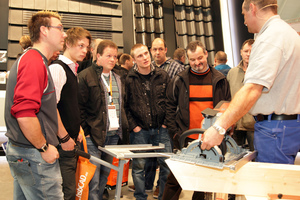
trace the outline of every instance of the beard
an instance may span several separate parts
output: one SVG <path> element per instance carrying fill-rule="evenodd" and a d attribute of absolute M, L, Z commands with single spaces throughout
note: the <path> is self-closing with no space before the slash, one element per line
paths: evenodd
<path fill-rule="evenodd" d="M 207 68 L 207 66 L 202 63 L 203 64 L 196 65 L 198 66 L 194 65 L 192 68 L 192 69 L 198 72 L 204 72 Z"/>

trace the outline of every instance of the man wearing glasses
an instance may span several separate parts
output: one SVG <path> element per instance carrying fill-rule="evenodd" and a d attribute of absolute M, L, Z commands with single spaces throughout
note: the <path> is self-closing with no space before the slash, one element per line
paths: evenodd
<path fill-rule="evenodd" d="M 10 72 L 10 77 L 8 81 L 6 91 L 5 114 L 8 142 L 6 155 L 14 181 L 14 199 L 33 199 L 37 200 L 48 199 L 63 199 L 61 174 L 59 173 L 60 169 L 58 161 L 59 154 L 56 148 L 59 142 L 57 138 L 58 126 L 56 107 L 55 87 L 47 65 L 48 59 L 52 56 L 55 51 L 59 51 L 63 49 L 64 39 L 66 35 L 62 30 L 61 18 L 57 13 L 48 11 L 40 11 L 32 16 L 28 24 L 30 36 L 33 46 L 24 53 L 13 65 Z"/>
<path fill-rule="evenodd" d="M 78 84 L 77 77 L 78 61 L 82 61 L 85 57 L 91 40 L 91 34 L 85 29 L 81 27 L 75 27 L 70 29 L 66 32 L 67 36 L 65 39 L 64 50 L 63 55 L 59 55 L 58 60 L 54 61 L 49 67 L 55 87 L 57 103 L 58 127 L 58 135 L 60 139 L 59 153 L 60 155 L 59 161 L 63 182 L 64 199 L 75 199 L 76 193 L 76 181 L 75 177 L 77 162 L 77 156 L 75 155 L 74 146 L 76 145 L 76 141 L 82 141 L 82 136 L 78 134 L 80 129 L 80 113 L 78 103 Z"/>

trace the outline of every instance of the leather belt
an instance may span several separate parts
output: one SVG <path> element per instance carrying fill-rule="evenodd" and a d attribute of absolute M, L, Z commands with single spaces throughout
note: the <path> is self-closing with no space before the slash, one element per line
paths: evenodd
<path fill-rule="evenodd" d="M 271 114 L 271 120 L 296 120 L 298 116 L 297 114 L 291 115 L 287 115 L 283 114 L 279 115 L 275 114 Z M 265 115 L 259 114 L 255 116 L 254 117 L 256 121 L 261 121 L 268 120 L 268 116 L 270 115 Z"/>

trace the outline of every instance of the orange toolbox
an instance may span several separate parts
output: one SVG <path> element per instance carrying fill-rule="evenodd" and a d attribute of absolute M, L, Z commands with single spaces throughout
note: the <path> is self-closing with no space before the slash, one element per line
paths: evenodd
<path fill-rule="evenodd" d="M 117 176 L 118 172 L 112 169 L 111 169 L 106 186 L 107 188 L 111 190 L 111 189 L 115 189 L 117 181 Z M 128 181 L 129 167 L 130 162 L 127 162 L 124 166 L 123 172 L 122 185 L 123 186 L 124 186 L 128 185 Z M 113 165 L 118 167 L 119 165 L 119 159 L 118 159 L 114 157 L 112 163 Z"/>

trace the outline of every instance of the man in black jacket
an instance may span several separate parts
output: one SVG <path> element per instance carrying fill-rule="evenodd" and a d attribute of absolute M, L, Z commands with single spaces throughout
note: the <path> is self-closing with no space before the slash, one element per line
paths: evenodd
<path fill-rule="evenodd" d="M 112 71 L 117 61 L 117 45 L 111 41 L 107 40 L 103 40 L 97 47 L 97 57 L 96 62 L 93 62 L 91 66 L 80 72 L 78 76 L 79 82 L 79 104 L 81 115 L 81 125 L 85 133 L 87 142 L 88 152 L 92 155 L 108 162 L 112 162 L 113 158 L 99 150 L 97 146 L 113 145 L 117 145 L 120 139 L 125 139 L 124 130 L 127 130 L 127 122 L 123 102 L 124 88 L 122 85 L 120 76 Z M 89 199 L 98 199 L 102 200 L 102 196 L 107 182 L 107 178 L 110 172 L 110 168 L 102 166 L 98 163 L 90 161 L 97 166 L 95 173 L 89 185 Z"/>
<path fill-rule="evenodd" d="M 188 44 L 187 51 L 189 65 L 187 68 L 172 79 L 168 87 L 167 92 L 166 120 L 169 132 L 173 140 L 175 148 L 178 148 L 178 140 L 181 134 L 188 129 L 201 128 L 201 122 L 203 118 L 200 112 L 207 108 L 214 108 L 221 100 L 225 100 L 229 101 L 231 99 L 229 85 L 224 75 L 207 64 L 207 60 L 208 54 L 203 44 L 199 41 L 193 41 Z M 178 199 L 182 189 L 172 173 L 169 174 L 165 189 L 163 199 L 168 200 L 172 199 L 173 200 Z M 204 192 L 195 192 L 192 199 L 204 199 Z M 186 143 L 198 138 L 198 135 L 191 135 L 191 137 L 187 138 Z"/>
<path fill-rule="evenodd" d="M 156 146 L 160 143 L 165 144 L 165 149 L 159 151 L 166 152 L 171 152 L 171 143 L 165 122 L 166 89 L 169 82 L 169 76 L 165 70 L 155 67 L 151 63 L 151 58 L 147 46 L 140 44 L 135 44 L 131 50 L 131 54 L 136 64 L 131 71 L 130 70 L 125 82 L 126 94 L 125 108 L 129 125 L 130 135 L 130 140 L 131 144 L 151 144 Z M 140 158 L 138 159 L 133 159 L 132 168 L 132 173 L 135 190 L 134 194 L 135 198 L 140 200 L 144 199 L 146 200 L 148 195 L 145 192 L 145 183 L 144 168 L 146 159 Z M 170 171 L 165 162 L 165 158 L 157 158 L 160 165 L 159 181 L 160 179 L 160 192 L 158 198 L 161 199 L 167 177 Z"/>

